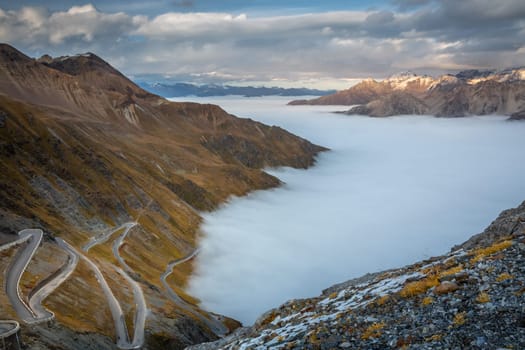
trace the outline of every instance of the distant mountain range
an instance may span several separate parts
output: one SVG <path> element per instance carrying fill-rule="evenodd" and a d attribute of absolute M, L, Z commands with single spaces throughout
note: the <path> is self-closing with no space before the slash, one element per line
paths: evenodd
<path fill-rule="evenodd" d="M 310 100 L 296 100 L 289 103 L 291 105 L 342 105 L 355 106 L 345 113 L 350 114 L 358 114 L 379 117 L 408 114 L 422 115 L 426 114 L 441 117 L 461 117 L 469 115 L 487 115 L 491 114 L 510 115 L 512 119 L 525 119 L 525 67 L 508 69 L 500 71 L 489 71 L 467 70 L 454 75 L 449 74 L 436 78 L 425 75 L 418 75 L 411 73 L 403 73 L 378 82 L 371 79 L 367 79 L 348 89 L 333 94 Z"/>
<path fill-rule="evenodd" d="M 249 97 L 272 96 L 322 96 L 332 94 L 337 90 L 322 90 L 303 88 L 258 87 L 248 86 L 237 86 L 210 84 L 199 85 L 188 83 L 161 83 L 139 82 L 137 83 L 146 90 L 167 98 L 172 97 L 197 96 L 199 97 L 222 96 L 235 95 Z"/>

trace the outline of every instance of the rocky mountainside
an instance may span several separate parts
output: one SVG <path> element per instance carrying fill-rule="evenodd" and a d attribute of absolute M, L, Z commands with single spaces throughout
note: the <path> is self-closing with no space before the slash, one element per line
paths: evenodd
<path fill-rule="evenodd" d="M 311 100 L 299 100 L 290 102 L 291 105 L 309 104 L 316 105 L 357 105 L 350 109 L 346 114 L 359 114 L 380 117 L 407 114 L 422 114 L 435 115 L 439 117 L 461 117 L 469 115 L 486 115 L 491 114 L 510 115 L 512 119 L 521 119 L 525 112 L 525 67 L 500 71 L 482 71 L 472 70 L 461 72 L 455 75 L 445 75 L 435 79 L 428 76 L 420 76 L 408 73 L 394 76 L 380 82 L 372 80 L 365 80 L 349 89 L 330 95 Z"/>
<path fill-rule="evenodd" d="M 177 348 L 212 339 L 238 326 L 235 321 L 205 312 L 196 307 L 196 300 L 182 291 L 191 270 L 201 218 L 198 211 L 212 210 L 231 195 L 243 195 L 250 191 L 278 186 L 280 181 L 261 170 L 265 166 L 289 166 L 305 168 L 313 164 L 315 155 L 324 149 L 281 129 L 230 115 L 217 106 L 191 103 L 173 103 L 140 88 L 99 57 L 91 53 L 65 57 L 32 59 L 8 45 L 2 44 L 0 50 L 0 263 L 3 269 L 2 284 L 9 285 L 6 275 L 29 247 L 27 242 L 8 244 L 18 238 L 18 231 L 28 228 L 43 229 L 44 239 L 30 260 L 19 282 L 19 297 L 28 302 L 39 289 L 61 273 L 76 253 L 80 258 L 70 277 L 43 301 L 44 307 L 55 314 L 52 323 L 22 324 L 22 339 L 29 348 L 42 349 L 115 349 L 117 325 L 124 320 L 131 336 L 138 331 L 137 318 L 146 311 L 144 349 Z M 5 287 L 0 292 L 0 319 L 22 320 L 11 302 Z M 116 317 L 115 310 L 108 307 L 108 292 L 103 288 L 102 277 L 106 280 L 124 316 Z M 144 295 L 146 310 L 140 307 L 140 294 Z M 71 244 L 68 255 L 65 244 Z"/>
<path fill-rule="evenodd" d="M 262 315 L 252 327 L 239 329 L 233 334 L 217 342 L 192 346 L 190 350 L 233 349 L 437 349 L 525 349 L 525 201 L 518 208 L 506 210 L 482 233 L 474 236 L 466 242 L 453 248 L 450 253 L 401 268 L 367 275 L 326 289 L 318 298 L 292 300 Z"/>

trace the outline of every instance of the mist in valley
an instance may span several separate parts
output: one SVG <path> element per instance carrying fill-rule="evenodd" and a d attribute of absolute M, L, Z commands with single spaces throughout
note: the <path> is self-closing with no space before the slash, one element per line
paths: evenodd
<path fill-rule="evenodd" d="M 401 266 L 445 252 L 482 230 L 504 209 L 518 205 L 525 196 L 525 165 L 523 154 L 525 147 L 525 123 L 506 122 L 504 117 L 491 116 L 454 119 L 409 116 L 384 119 L 339 115 L 328 112 L 343 108 L 330 106 L 286 106 L 287 98 L 244 99 L 230 97 L 211 100 L 233 114 L 279 126 L 332 150 L 319 156 L 317 165 L 307 170 L 285 168 L 268 170 L 284 182 L 282 187 L 267 191 L 259 191 L 242 198 L 233 198 L 217 211 L 205 215 L 195 273 L 189 284 L 189 293 L 201 299 L 204 308 L 236 318 L 249 325 L 263 312 L 292 298 L 315 296 L 331 285 L 363 274 Z"/>

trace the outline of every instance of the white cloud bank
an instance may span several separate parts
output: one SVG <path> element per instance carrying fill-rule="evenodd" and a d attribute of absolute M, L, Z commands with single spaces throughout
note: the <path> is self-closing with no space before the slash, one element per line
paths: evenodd
<path fill-rule="evenodd" d="M 168 12 L 152 18 L 139 15 L 131 16 L 124 12 L 104 13 L 89 4 L 54 13 L 39 7 L 25 7 L 15 11 L 0 10 L 0 41 L 9 42 L 33 54 L 50 53 L 56 55 L 90 51 L 100 54 L 129 74 L 142 74 L 151 73 L 187 77 L 214 72 L 216 77 L 226 77 L 230 80 L 290 80 L 328 78 L 382 77 L 407 68 L 433 73 L 451 69 L 496 67 L 500 68 L 524 64 L 525 58 L 525 1 L 509 0 L 502 4 L 493 1 L 477 0 L 405 1 L 399 0 L 400 10 L 341 11 L 280 16 L 220 13 L 182 13 Z"/>
<path fill-rule="evenodd" d="M 331 147 L 332 151 L 321 156 L 317 166 L 308 170 L 281 169 L 273 172 L 287 184 L 276 190 L 258 192 L 244 198 L 236 198 L 220 210 L 205 216 L 201 253 L 198 258 L 196 271 L 188 290 L 203 301 L 203 307 L 231 316 L 249 324 L 263 312 L 289 299 L 318 295 L 322 289 L 368 272 L 397 267 L 448 251 L 452 246 L 483 230 L 503 209 L 515 206 L 525 199 L 525 163 L 521 161 L 525 142 L 525 124 L 505 122 L 503 117 L 489 117 L 454 119 L 441 119 L 426 117 L 401 117 L 388 119 L 342 116 L 318 112 L 331 107 L 288 107 L 258 99 L 233 100 L 225 98 L 212 100 L 224 106 L 228 112 L 278 125 L 325 146 Z M 276 100 L 283 105 L 286 100 Z"/>

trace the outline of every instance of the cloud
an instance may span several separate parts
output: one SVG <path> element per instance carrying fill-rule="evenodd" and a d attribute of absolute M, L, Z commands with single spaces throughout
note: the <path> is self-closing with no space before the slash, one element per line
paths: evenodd
<path fill-rule="evenodd" d="M 394 3 L 404 8 L 396 11 L 383 9 L 362 11 L 344 11 L 282 15 L 215 13 L 167 12 L 153 17 L 137 15 L 132 16 L 123 12 L 103 13 L 92 5 L 76 6 L 64 11 L 51 12 L 40 7 L 24 7 L 18 11 L 0 11 L 0 40 L 9 42 L 31 53 L 69 54 L 88 51 L 99 53 L 126 73 L 135 75 L 151 73 L 184 76 L 213 72 L 219 77 L 234 77 L 238 80 L 251 78 L 262 81 L 280 78 L 292 80 L 318 78 L 383 77 L 405 68 L 408 61 L 432 73 L 443 73 L 444 67 L 465 68 L 502 68 L 506 64 L 517 65 L 525 61 L 524 49 L 525 37 L 525 3 L 520 0 L 509 0 L 502 3 L 486 0 L 464 0 L 460 2 L 452 0 L 398 0 Z M 173 1 L 171 9 L 177 4 L 191 6 L 189 1 Z"/>
<path fill-rule="evenodd" d="M 489 117 L 449 119 L 417 117 L 376 118 L 358 117 L 351 118 L 327 113 L 332 108 L 324 106 L 284 106 L 285 99 L 241 100 L 218 98 L 214 102 L 220 104 L 230 113 L 259 120 L 270 125 L 277 125 L 333 150 L 321 156 L 317 165 L 309 170 L 280 169 L 272 172 L 285 182 L 285 186 L 275 190 L 257 192 L 243 198 L 235 198 L 219 211 L 205 215 L 201 253 L 197 260 L 195 275 L 189 284 L 189 291 L 211 310 L 231 316 L 249 325 L 262 313 L 290 299 L 315 296 L 329 286 L 363 274 L 398 267 L 447 252 L 454 245 L 481 231 L 504 209 L 518 205 L 523 199 L 525 192 L 525 163 L 514 161 L 521 157 L 525 142 L 525 124 L 511 125 L 502 118 Z M 210 102 L 208 98 L 195 100 Z"/>
<path fill-rule="evenodd" d="M 433 1 L 434 0 L 391 0 L 391 2 L 399 8 L 399 9 L 404 11 L 407 10 L 413 9 L 421 6 L 426 5 Z"/>
<path fill-rule="evenodd" d="M 194 6 L 194 1 L 190 0 L 177 0 L 173 1 L 173 3 L 176 7 L 190 8 Z"/>
<path fill-rule="evenodd" d="M 92 43 L 101 48 L 121 38 L 129 35 L 142 21 L 142 17 L 138 16 L 132 17 L 122 13 L 107 14 L 99 12 L 92 4 L 81 6 L 73 6 L 69 10 L 50 13 L 46 9 L 35 7 L 24 7 L 17 11 L 4 11 L 0 19 L 0 32 L 3 33 L 1 40 L 10 42 L 31 48 L 35 47 L 43 49 L 61 47 L 72 44 L 78 47 L 88 46 Z"/>

